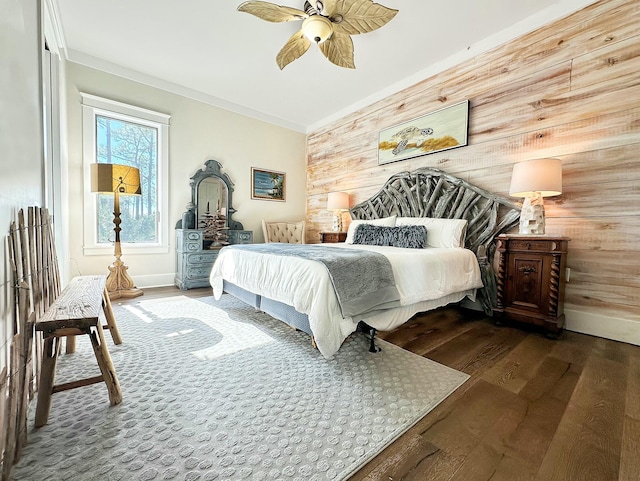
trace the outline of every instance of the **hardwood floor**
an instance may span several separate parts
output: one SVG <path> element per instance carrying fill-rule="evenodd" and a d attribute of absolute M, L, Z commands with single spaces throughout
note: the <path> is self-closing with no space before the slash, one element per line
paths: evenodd
<path fill-rule="evenodd" d="M 455 308 L 445 308 L 416 317 L 405 325 L 380 337 L 413 352 L 469 374 L 472 378 L 350 479 L 358 481 L 640 481 L 640 347 L 566 331 L 559 340 L 546 339 L 541 333 L 511 326 L 498 327 L 478 313 Z M 178 295 L 197 297 L 210 296 L 210 289 L 179 290 L 168 287 L 145 290 L 145 298 Z"/>

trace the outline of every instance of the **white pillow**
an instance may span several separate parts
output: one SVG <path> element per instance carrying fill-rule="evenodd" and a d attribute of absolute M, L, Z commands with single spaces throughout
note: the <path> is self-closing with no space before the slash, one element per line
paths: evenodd
<path fill-rule="evenodd" d="M 447 219 L 420 217 L 398 217 L 395 225 L 424 225 L 427 230 L 427 245 L 430 247 L 443 247 L 447 248 L 464 247 L 466 234 L 467 220 L 461 219 Z"/>
<path fill-rule="evenodd" d="M 377 219 L 357 220 L 352 220 L 348 228 L 345 242 L 348 244 L 353 244 L 355 230 L 358 225 L 365 224 L 371 224 L 381 226 L 388 226 L 392 227 L 396 225 L 396 216 L 394 215 L 389 217 Z"/>

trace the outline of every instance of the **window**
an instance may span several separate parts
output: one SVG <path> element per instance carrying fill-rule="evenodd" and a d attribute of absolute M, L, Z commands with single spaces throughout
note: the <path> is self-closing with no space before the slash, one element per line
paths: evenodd
<path fill-rule="evenodd" d="M 85 201 L 84 254 L 103 254 L 111 248 L 114 240 L 113 207 L 113 196 L 106 194 L 91 194 L 90 189 L 90 163 L 112 163 L 137 167 L 140 172 L 142 196 L 120 196 L 121 226 L 121 242 L 126 245 L 127 252 L 149 253 L 168 252 L 168 203 L 166 186 L 168 165 L 168 134 L 169 116 L 159 113 L 82 93 L 83 115 L 83 148 L 85 179 Z"/>

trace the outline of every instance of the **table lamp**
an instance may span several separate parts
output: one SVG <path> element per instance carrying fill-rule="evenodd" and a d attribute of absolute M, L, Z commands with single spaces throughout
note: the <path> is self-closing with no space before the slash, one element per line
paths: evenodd
<path fill-rule="evenodd" d="M 543 198 L 562 194 L 562 167 L 560 159 L 546 158 L 526 161 L 515 164 L 513 169 L 509 194 L 514 197 L 523 197 L 524 200 L 520 216 L 519 233 L 525 235 L 540 235 L 545 233 L 545 223 Z"/>
<path fill-rule="evenodd" d="M 342 232 L 342 211 L 348 210 L 349 206 L 349 194 L 344 192 L 333 192 L 328 194 L 327 207 L 328 210 L 333 210 L 334 214 L 332 227 L 332 231 L 337 232 Z"/>
<path fill-rule="evenodd" d="M 121 218 L 119 195 L 141 195 L 140 175 L 138 169 L 134 167 L 116 164 L 102 163 L 94 163 L 90 165 L 91 171 L 91 191 L 97 193 L 112 194 L 114 198 L 114 223 L 115 241 L 114 252 L 115 260 L 109 267 L 109 273 L 106 283 L 106 287 L 111 299 L 136 297 L 142 295 L 143 291 L 137 288 L 127 272 L 128 268 L 121 259 L 122 254 L 120 240 L 120 229 Z"/>

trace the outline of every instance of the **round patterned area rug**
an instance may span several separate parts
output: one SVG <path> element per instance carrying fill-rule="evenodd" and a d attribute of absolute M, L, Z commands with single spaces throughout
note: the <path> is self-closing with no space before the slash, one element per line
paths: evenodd
<path fill-rule="evenodd" d="M 113 305 L 124 343 L 115 347 L 106 333 L 108 345 L 123 392 L 123 403 L 110 408 L 104 383 L 53 394 L 49 424 L 36 430 L 30 417 L 29 441 L 13 471 L 12 480 L 66 481 L 239 480 L 343 480 L 350 476 L 461 385 L 469 376 L 379 340 L 382 352 L 368 353 L 368 340 L 359 332 L 349 337 L 333 360 L 326 360 L 312 346 L 309 337 L 225 294 L 219 302 L 212 298 L 192 299 L 181 296 L 160 300 L 141 300 L 135 304 Z M 88 339 L 79 338 L 77 352 L 61 356 L 57 369 L 57 383 L 100 374 Z"/>

